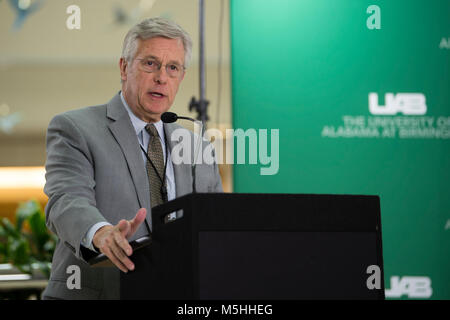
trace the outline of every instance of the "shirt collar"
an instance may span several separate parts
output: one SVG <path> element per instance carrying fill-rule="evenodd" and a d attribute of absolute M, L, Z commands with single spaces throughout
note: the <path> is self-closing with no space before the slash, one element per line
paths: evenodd
<path fill-rule="evenodd" d="M 136 135 L 139 135 L 145 128 L 148 123 L 147 123 L 136 116 L 132 111 L 126 101 L 124 97 L 122 92 L 120 92 L 120 97 L 124 106 L 128 113 L 131 121 L 136 133 Z M 164 138 L 163 123 L 161 120 L 159 122 L 153 123 L 157 130 L 159 135 L 162 139 Z"/>

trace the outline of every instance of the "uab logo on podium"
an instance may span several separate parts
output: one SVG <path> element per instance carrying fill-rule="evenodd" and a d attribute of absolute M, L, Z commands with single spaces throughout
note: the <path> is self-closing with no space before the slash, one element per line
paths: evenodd
<path fill-rule="evenodd" d="M 394 115 L 400 112 L 406 115 L 422 115 L 426 114 L 427 109 L 425 97 L 422 93 L 398 93 L 396 96 L 392 93 L 385 93 L 385 106 L 380 106 L 378 102 L 378 93 L 369 93 L 369 110 L 371 114 L 376 115 Z"/>

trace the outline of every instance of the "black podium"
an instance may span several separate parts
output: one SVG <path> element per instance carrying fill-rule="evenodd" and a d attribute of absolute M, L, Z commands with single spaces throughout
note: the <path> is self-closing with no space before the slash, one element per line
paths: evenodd
<path fill-rule="evenodd" d="M 245 299 L 384 299 L 384 285 L 379 197 L 373 196 L 279 194 L 191 194 L 179 198 L 153 209 L 153 243 L 148 247 L 140 250 L 132 256 L 136 271 L 121 275 L 121 299 L 224 299 L 228 300 Z M 381 288 L 368 288 L 367 282 L 372 273 L 368 273 L 368 266 L 379 267 Z M 177 210 L 177 219 L 171 219 L 169 214 Z"/>

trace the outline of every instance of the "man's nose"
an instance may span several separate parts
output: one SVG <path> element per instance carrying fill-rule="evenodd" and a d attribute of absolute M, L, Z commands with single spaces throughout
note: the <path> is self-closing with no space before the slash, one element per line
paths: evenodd
<path fill-rule="evenodd" d="M 154 72 L 154 81 L 160 84 L 165 84 L 167 81 L 168 77 L 167 73 L 166 68 L 165 66 L 161 66 L 159 69 Z"/>

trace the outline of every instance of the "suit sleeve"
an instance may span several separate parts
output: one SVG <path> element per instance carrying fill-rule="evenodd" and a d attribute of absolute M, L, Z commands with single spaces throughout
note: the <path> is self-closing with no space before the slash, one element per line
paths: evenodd
<path fill-rule="evenodd" d="M 94 171 L 94 161 L 86 139 L 73 120 L 63 113 L 53 118 L 48 127 L 47 136 L 46 182 L 44 190 L 49 199 L 45 209 L 47 226 L 59 237 L 60 241 L 70 248 L 77 258 L 85 260 L 88 256 L 83 254 L 81 243 L 88 230 L 95 224 L 106 220 L 96 207 Z"/>

